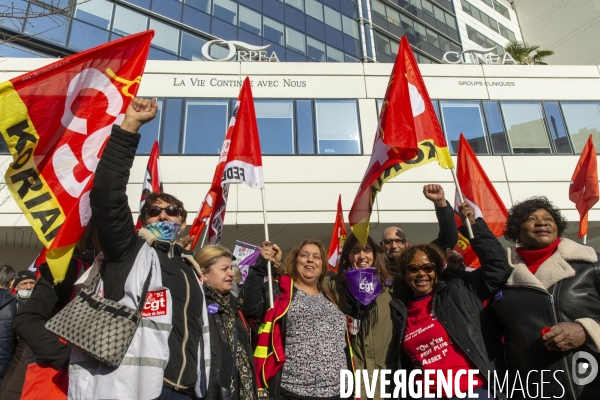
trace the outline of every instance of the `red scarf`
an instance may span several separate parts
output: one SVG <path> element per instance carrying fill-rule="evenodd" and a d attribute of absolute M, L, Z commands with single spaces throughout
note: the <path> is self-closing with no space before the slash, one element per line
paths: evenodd
<path fill-rule="evenodd" d="M 535 275 L 535 274 L 543 262 L 545 262 L 556 250 L 561 240 L 562 239 L 558 238 L 552 244 L 544 248 L 540 249 L 530 250 L 526 250 L 522 247 L 516 248 L 516 252 L 522 257 L 531 273 Z"/>

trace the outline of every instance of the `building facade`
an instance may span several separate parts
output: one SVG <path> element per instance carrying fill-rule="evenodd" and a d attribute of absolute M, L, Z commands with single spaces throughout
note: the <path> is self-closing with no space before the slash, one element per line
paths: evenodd
<path fill-rule="evenodd" d="M 346 217 L 369 161 L 377 123 L 379 104 L 385 93 L 392 65 L 388 63 L 301 63 L 148 61 L 139 93 L 142 97 L 158 97 L 160 109 L 157 119 L 142 128 L 142 138 L 128 188 L 130 207 L 136 213 L 149 151 L 154 140 L 160 140 L 162 174 L 165 191 L 180 197 L 189 211 L 188 224 L 192 221 L 209 187 L 235 99 L 246 76 L 252 80 L 263 159 L 270 238 L 287 250 L 304 238 L 315 237 L 328 243 L 336 213 L 337 198 L 341 194 Z M 464 133 L 507 207 L 533 195 L 546 195 L 560 207 L 571 223 L 567 233 L 576 238 L 578 214 L 568 197 L 569 183 L 583 145 L 591 133 L 600 144 L 600 66 L 438 65 L 421 65 L 425 81 L 452 153 L 455 154 L 459 133 Z M 434 162 L 401 174 L 386 184 L 377 199 L 371 221 L 371 233 L 378 241 L 383 230 L 392 224 L 401 226 L 412 243 L 431 241 L 438 234 L 433 205 L 422 196 L 422 186 L 428 183 L 442 183 L 449 201 L 455 199 L 451 172 L 443 170 Z M 235 239 L 257 244 L 264 239 L 261 193 L 242 185 L 231 185 L 222 243 L 232 247 Z M 0 252 L 4 261 L 22 267 L 29 264 L 41 246 L 18 207 L 3 187 L 0 198 L 7 199 L 0 207 Z M 0 63 L 0 79 L 5 80 L 50 63 L 48 59 L 8 59 Z M 600 203 L 590 213 L 589 243 L 600 249 Z M 0 169 L 5 168 L 12 158 L 5 151 L 0 156 Z"/>

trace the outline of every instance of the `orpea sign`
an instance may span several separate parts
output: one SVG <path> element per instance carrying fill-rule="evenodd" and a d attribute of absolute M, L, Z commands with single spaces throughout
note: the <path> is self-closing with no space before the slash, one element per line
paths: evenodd
<path fill-rule="evenodd" d="M 476 49 L 470 49 L 464 50 L 460 53 L 452 51 L 446 52 L 443 56 L 442 60 L 444 63 L 457 64 L 486 64 L 490 65 L 494 64 L 498 65 L 513 64 L 517 64 L 513 57 L 506 53 L 502 56 L 500 56 L 494 53 L 495 48 L 485 48 L 480 50 Z"/>
<path fill-rule="evenodd" d="M 218 39 L 207 42 L 201 49 L 202 54 L 205 60 L 221 62 L 233 60 L 237 55 L 236 61 L 251 61 L 274 62 L 278 62 L 279 60 L 273 50 L 269 57 L 266 50 L 272 45 L 257 46 L 238 41 L 227 41 Z M 214 45 L 218 45 L 222 47 L 227 47 L 229 51 L 226 57 L 219 59 L 211 57 L 210 52 L 210 48 Z"/>

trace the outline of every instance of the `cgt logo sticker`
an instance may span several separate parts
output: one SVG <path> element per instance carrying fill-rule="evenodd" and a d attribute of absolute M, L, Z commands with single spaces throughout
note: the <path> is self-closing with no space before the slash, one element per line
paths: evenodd
<path fill-rule="evenodd" d="M 161 290 L 163 291 L 148 292 L 146 297 L 146 301 L 142 315 L 143 318 L 147 318 L 161 316 L 167 314 L 167 301 L 166 290 Z"/>
<path fill-rule="evenodd" d="M 574 383 L 581 386 L 586 385 L 590 383 L 595 379 L 598 374 L 598 363 L 594 356 L 588 353 L 583 351 L 579 351 L 573 355 L 572 364 L 572 374 Z"/>

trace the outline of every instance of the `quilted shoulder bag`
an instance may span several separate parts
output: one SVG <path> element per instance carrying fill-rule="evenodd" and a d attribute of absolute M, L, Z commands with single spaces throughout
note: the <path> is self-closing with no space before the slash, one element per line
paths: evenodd
<path fill-rule="evenodd" d="M 99 269 L 87 288 L 81 290 L 75 298 L 45 324 L 47 329 L 95 358 L 113 367 L 118 367 L 124 357 L 142 317 L 141 313 L 146 302 L 147 293 L 152 274 L 152 267 L 144 283 L 142 292 L 137 309 L 133 309 L 118 302 L 103 298 L 95 293 L 101 275 Z"/>

